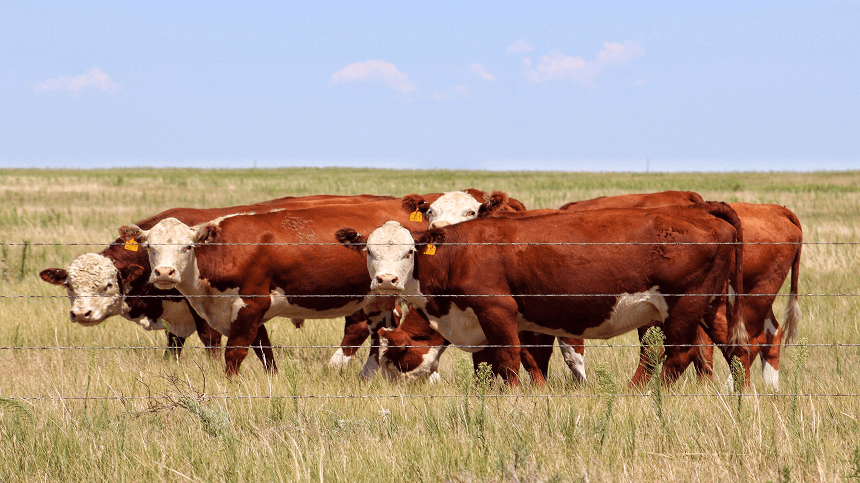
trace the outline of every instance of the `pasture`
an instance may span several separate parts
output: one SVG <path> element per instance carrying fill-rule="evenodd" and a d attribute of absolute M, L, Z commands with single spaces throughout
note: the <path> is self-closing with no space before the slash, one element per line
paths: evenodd
<path fill-rule="evenodd" d="M 0 481 L 530 481 L 860 481 L 860 171 L 833 173 L 576 173 L 413 171 L 302 168 L 267 170 L 0 170 L 0 477 Z M 271 377 L 251 355 L 235 378 L 225 379 L 222 359 L 210 361 L 196 336 L 189 337 L 179 362 L 164 357 L 165 332 L 146 332 L 118 316 L 90 329 L 69 322 L 69 302 L 61 288 L 42 282 L 37 273 L 46 267 L 65 267 L 79 254 L 99 251 L 117 236 L 117 228 L 172 207 L 210 207 L 246 204 L 289 195 L 374 193 L 397 196 L 469 188 L 504 191 L 530 208 L 556 208 L 569 201 L 602 196 L 676 189 L 698 191 L 705 199 L 782 204 L 795 212 L 804 226 L 804 243 L 800 282 L 800 345 L 783 348 L 778 392 L 763 387 L 758 360 L 753 365 L 752 385 L 737 396 L 725 389 L 730 366 L 717 354 L 713 383 L 700 383 L 690 370 L 671 388 L 626 389 L 638 361 L 638 341 L 633 333 L 608 341 L 589 341 L 585 354 L 589 383 L 575 386 L 556 348 L 546 387 L 503 387 L 484 375 L 474 376 L 466 353 L 450 348 L 442 358 L 440 385 L 390 383 L 380 376 L 361 382 L 357 376 L 368 349 L 362 349 L 345 369 L 329 369 L 327 362 L 342 337 L 343 320 L 310 320 L 301 330 L 279 317 L 267 323 L 281 372 Z M 776 301 L 775 313 L 782 321 L 785 297 Z"/>

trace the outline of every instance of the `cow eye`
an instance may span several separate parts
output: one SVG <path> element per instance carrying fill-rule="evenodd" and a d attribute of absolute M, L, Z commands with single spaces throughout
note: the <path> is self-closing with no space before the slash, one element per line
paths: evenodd
<path fill-rule="evenodd" d="M 193 245 L 185 245 L 181 250 L 182 253 L 185 253 L 189 251 L 193 248 Z"/>
<path fill-rule="evenodd" d="M 476 216 L 476 212 L 474 211 L 469 211 L 467 214 L 467 216 L 472 217 Z"/>
<path fill-rule="evenodd" d="M 109 290 L 113 287 L 113 283 L 112 282 L 108 282 L 105 286 L 105 290 Z"/>
<path fill-rule="evenodd" d="M 412 253 L 411 251 L 407 253 L 405 258 L 408 259 L 410 259 L 412 257 Z"/>

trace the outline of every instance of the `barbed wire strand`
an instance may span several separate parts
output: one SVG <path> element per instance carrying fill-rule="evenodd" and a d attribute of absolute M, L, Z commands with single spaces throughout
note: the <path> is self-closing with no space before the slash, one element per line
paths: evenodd
<path fill-rule="evenodd" d="M 256 348 L 285 350 L 306 349 L 349 349 L 378 348 L 383 347 L 378 345 L 271 345 L 231 346 L 218 346 L 210 347 L 194 345 L 180 347 L 184 349 L 239 349 Z M 55 350 L 163 350 L 176 349 L 176 346 L 157 346 L 0 346 L 0 350 L 38 350 L 42 351 Z M 769 347 L 773 346 L 786 347 L 835 348 L 851 348 L 860 347 L 860 343 L 792 343 L 786 344 L 768 343 L 760 344 L 747 344 L 759 347 Z M 444 347 L 465 349 L 470 348 L 547 348 L 556 346 L 547 344 L 493 345 L 462 345 L 450 344 Z M 586 344 L 582 346 L 590 349 L 601 348 L 640 348 L 641 344 Z M 735 347 L 731 344 L 664 344 L 664 347 Z M 420 348 L 443 347 L 443 345 L 399 345 L 400 348 Z M 581 346 L 577 344 L 572 346 Z"/>

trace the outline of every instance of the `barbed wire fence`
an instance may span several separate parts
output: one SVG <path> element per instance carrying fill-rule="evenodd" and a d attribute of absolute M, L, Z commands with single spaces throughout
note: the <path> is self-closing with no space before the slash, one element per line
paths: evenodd
<path fill-rule="evenodd" d="M 464 398 L 461 394 L 304 394 L 270 395 L 227 395 L 205 394 L 203 399 L 218 400 L 230 399 L 243 400 L 288 400 L 437 399 Z M 794 398 L 799 397 L 826 398 L 860 398 L 860 393 L 820 392 L 799 393 L 779 392 L 758 392 L 753 388 L 751 392 L 734 393 L 730 392 L 664 393 L 665 397 L 679 398 L 694 397 Z M 736 245 L 740 242 L 481 242 L 477 243 L 433 243 L 437 246 L 478 245 L 582 246 L 593 245 Z M 0 346 L 0 352 L 31 351 L 91 351 L 98 350 L 147 351 L 176 349 L 168 345 L 64 346 L 10 346 Z M 150 395 L 141 396 L 40 396 L 0 395 L 0 399 L 22 401 L 125 401 L 170 399 L 174 396 Z M 489 398 L 556 398 L 577 399 L 602 398 L 603 394 L 518 393 L 514 394 L 498 393 L 483 396 Z M 18 243 L 0 243 L 0 248 L 6 253 L 7 247 L 23 247 L 24 251 L 40 246 L 105 247 L 105 243 L 43 242 L 25 242 Z M 784 347 L 806 347 L 812 349 L 843 349 L 860 348 L 860 343 L 787 343 L 783 344 L 756 344 L 761 347 L 777 346 Z M 366 294 L 246 294 L 243 298 L 263 297 L 302 298 L 367 298 Z M 860 293 L 781 293 L 738 294 L 742 297 L 858 297 Z M 254 346 L 276 350 L 360 349 L 370 347 L 363 345 L 284 345 Z M 351 245 L 337 242 L 297 242 L 293 243 L 207 243 L 213 245 L 258 246 L 330 246 Z M 782 242 L 744 242 L 745 245 L 860 246 L 860 242 L 825 242 L 792 243 Z M 513 297 L 617 297 L 630 294 L 621 293 L 581 294 L 577 293 L 554 294 L 518 294 Z M 19 299 L 67 299 L 69 295 L 0 294 L 0 300 Z M 473 348 L 539 348 L 548 346 L 538 344 L 470 346 L 451 344 L 446 347 L 466 349 Z M 602 349 L 641 348 L 641 344 L 591 344 L 586 346 L 589 350 Z M 511 294 L 450 294 L 443 297 L 511 297 Z M 665 344 L 664 347 L 720 347 L 720 344 Z M 700 296 L 721 297 L 724 293 L 712 294 L 660 294 L 666 297 Z M 649 393 L 627 392 L 615 396 L 632 398 L 651 397 Z M 237 297 L 233 295 L 184 295 L 185 298 L 204 298 Z M 166 298 L 165 295 L 126 295 L 130 298 Z M 182 348 L 208 350 L 208 347 L 190 345 Z M 426 348 L 426 345 L 405 345 L 400 347 L 408 348 L 415 347 Z M 235 346 L 221 346 L 220 349 L 227 349 Z M 111 243 L 107 246 L 120 245 L 124 243 Z M 24 261 L 20 266 L 23 273 Z"/>

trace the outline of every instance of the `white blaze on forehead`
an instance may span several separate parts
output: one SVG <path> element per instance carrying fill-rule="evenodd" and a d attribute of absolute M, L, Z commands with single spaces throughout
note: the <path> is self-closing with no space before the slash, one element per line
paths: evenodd
<path fill-rule="evenodd" d="M 462 191 L 445 193 L 429 206 L 427 213 L 427 218 L 431 225 L 444 223 L 451 224 L 460 223 L 477 217 L 481 202 L 477 200 L 471 195 Z"/>
<path fill-rule="evenodd" d="M 155 281 L 160 270 L 167 269 L 174 269 L 178 275 L 190 264 L 193 252 L 186 247 L 193 246 L 196 231 L 185 224 L 174 218 L 166 218 L 155 225 L 151 230 L 144 232 L 147 252 L 152 269 L 151 280 Z M 176 278 L 173 282 L 180 282 L 181 278 Z"/>
<path fill-rule="evenodd" d="M 89 253 L 80 256 L 74 260 L 67 270 L 68 276 L 68 284 L 75 292 L 80 294 L 78 290 L 88 293 L 93 293 L 104 287 L 109 282 L 116 284 L 118 272 L 112 261 L 103 255 L 94 253 Z"/>
<path fill-rule="evenodd" d="M 119 289 L 118 278 L 118 271 L 111 260 L 101 254 L 89 253 L 80 256 L 74 260 L 68 269 L 67 289 L 72 307 L 72 313 L 79 317 L 76 321 L 86 325 L 99 323 L 108 317 L 121 314 L 123 310 L 123 297 Z"/>
<path fill-rule="evenodd" d="M 413 266 L 412 254 L 415 250 L 415 243 L 410 232 L 396 221 L 389 221 L 372 232 L 368 237 L 366 246 L 368 271 L 372 280 L 371 289 L 376 289 L 378 285 L 378 277 L 395 277 L 397 289 L 402 290 L 406 281 L 411 277 Z"/>

